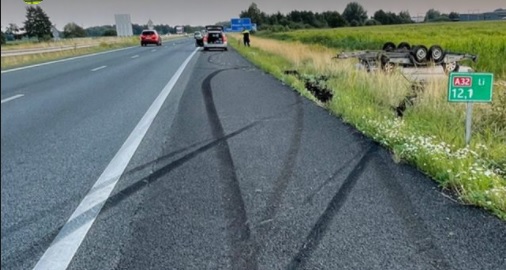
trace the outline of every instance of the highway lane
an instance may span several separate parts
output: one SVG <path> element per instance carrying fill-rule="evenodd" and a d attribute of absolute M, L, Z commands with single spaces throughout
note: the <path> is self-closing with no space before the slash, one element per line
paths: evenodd
<path fill-rule="evenodd" d="M 67 269 L 502 269 L 506 263 L 506 225 L 481 209 L 461 206 L 446 198 L 432 181 L 410 166 L 394 164 L 389 153 L 321 108 L 306 100 L 274 78 L 260 71 L 231 50 L 227 52 L 197 52 L 175 85 L 112 193 Z M 36 263 L 82 198 L 89 190 L 170 76 L 193 49 L 191 41 L 164 52 L 136 51 L 104 61 L 98 59 L 83 67 L 76 65 L 75 69 L 93 75 L 83 78 L 76 76 L 59 88 L 56 78 L 37 91 L 31 88 L 24 96 L 2 104 L 2 269 L 29 269 Z M 5 92 L 11 96 L 23 92 L 14 88 Z M 161 63 L 157 69 L 148 64 L 157 60 Z M 130 64 L 145 57 L 145 62 Z M 108 66 L 95 72 L 90 69 Z"/>
<path fill-rule="evenodd" d="M 168 42 L 160 47 L 136 47 L 115 52 L 6 73 L 2 73 L 2 100 L 17 95 L 24 96 L 3 103 L 1 109 L 1 165 L 2 269 L 27 269 L 33 267 L 60 228 L 66 221 L 121 146 L 139 120 L 182 63 L 193 51 L 191 40 Z M 106 67 L 94 71 L 97 67 Z"/>

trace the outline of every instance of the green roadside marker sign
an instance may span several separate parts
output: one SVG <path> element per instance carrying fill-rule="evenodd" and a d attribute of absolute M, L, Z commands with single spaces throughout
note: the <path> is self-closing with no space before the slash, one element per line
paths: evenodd
<path fill-rule="evenodd" d="M 449 77 L 448 84 L 448 102 L 463 102 L 467 103 L 465 127 L 465 141 L 466 145 L 470 144 L 471 137 L 472 117 L 472 108 L 473 103 L 489 103 L 492 101 L 493 77 L 493 73 L 464 73 L 452 72 Z"/>
<path fill-rule="evenodd" d="M 487 103 L 492 101 L 493 73 L 460 73 L 456 72 L 454 73 L 450 73 L 448 84 L 448 102 L 478 102 Z"/>

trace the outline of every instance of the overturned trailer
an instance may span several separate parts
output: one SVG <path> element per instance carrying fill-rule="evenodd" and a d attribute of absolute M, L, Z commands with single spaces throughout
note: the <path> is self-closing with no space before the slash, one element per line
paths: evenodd
<path fill-rule="evenodd" d="M 374 70 L 379 68 L 387 73 L 392 72 L 396 66 L 407 67 L 427 67 L 437 65 L 442 66 L 446 74 L 459 71 L 459 62 L 463 60 L 469 60 L 476 62 L 479 56 L 465 53 L 457 53 L 443 50 L 441 46 L 437 45 L 433 45 L 428 49 L 423 45 L 410 46 L 407 42 L 403 42 L 396 46 L 391 42 L 386 42 L 381 50 L 369 50 L 349 52 L 342 52 L 333 58 L 341 59 L 358 58 L 361 65 L 368 71 Z"/>

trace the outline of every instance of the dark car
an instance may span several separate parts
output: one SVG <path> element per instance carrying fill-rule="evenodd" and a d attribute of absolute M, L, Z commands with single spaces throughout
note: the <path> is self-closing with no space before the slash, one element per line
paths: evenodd
<path fill-rule="evenodd" d="M 196 47 L 203 47 L 204 45 L 204 44 L 203 40 L 204 36 L 201 31 L 197 31 L 194 33 L 195 43 Z"/>
<path fill-rule="evenodd" d="M 140 38 L 141 46 L 145 46 L 148 44 L 156 44 L 157 46 L 161 46 L 162 44 L 161 36 L 158 34 L 156 30 L 143 30 L 143 31 L 140 36 Z"/>

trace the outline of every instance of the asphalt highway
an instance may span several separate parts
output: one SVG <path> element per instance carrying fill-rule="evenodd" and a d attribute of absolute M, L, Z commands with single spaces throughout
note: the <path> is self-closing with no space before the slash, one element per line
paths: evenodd
<path fill-rule="evenodd" d="M 195 47 L 192 38 L 165 42 L 163 46 L 138 47 L 1 73 L 1 269 L 506 269 L 506 224 L 484 210 L 455 203 L 434 182 L 411 166 L 395 163 L 388 151 L 247 61 L 234 51 L 204 51 Z"/>

